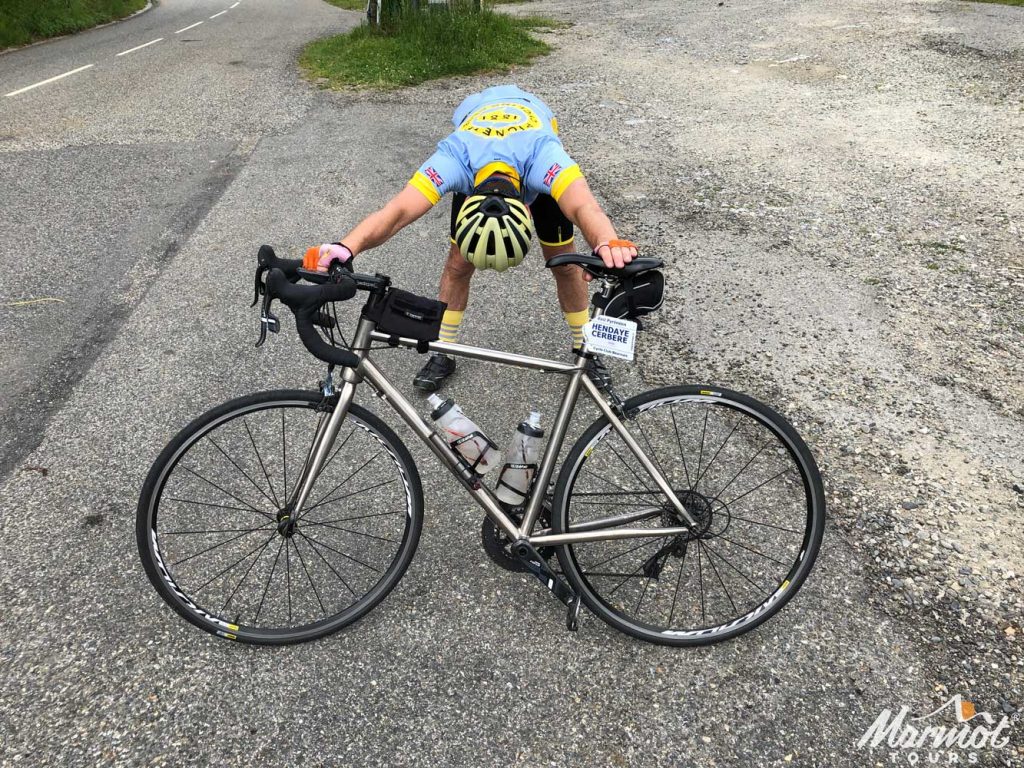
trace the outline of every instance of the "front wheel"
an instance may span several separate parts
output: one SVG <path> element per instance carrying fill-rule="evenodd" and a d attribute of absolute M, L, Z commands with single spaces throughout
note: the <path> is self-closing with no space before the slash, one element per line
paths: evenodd
<path fill-rule="evenodd" d="M 566 577 L 590 609 L 614 628 L 648 642 L 675 646 L 702 645 L 726 640 L 756 627 L 780 610 L 805 581 L 819 550 L 825 522 L 825 505 L 821 477 L 810 451 L 791 425 L 775 411 L 743 394 L 701 387 L 677 386 L 646 392 L 626 402 L 626 410 L 636 415 L 623 423 L 663 476 L 696 525 L 683 534 L 588 541 L 559 547 L 558 556 Z M 677 527 L 687 525 L 607 420 L 603 418 L 592 424 L 569 452 L 556 484 L 552 525 L 555 533 Z"/>
<path fill-rule="evenodd" d="M 162 598 L 187 620 L 206 631 L 225 638 L 257 644 L 291 644 L 323 637 L 364 616 L 394 588 L 413 558 L 422 526 L 423 500 L 419 476 L 409 452 L 390 428 L 367 410 L 352 404 L 305 507 L 294 515 L 289 505 L 316 432 L 333 411 L 333 402 L 313 392 L 284 390 L 260 393 L 232 400 L 195 419 L 168 444 L 149 471 L 138 505 L 136 533 L 139 552 L 148 577 Z"/>

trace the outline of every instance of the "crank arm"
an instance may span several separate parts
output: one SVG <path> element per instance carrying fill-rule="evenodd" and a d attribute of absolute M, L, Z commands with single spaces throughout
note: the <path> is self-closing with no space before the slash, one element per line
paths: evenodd
<path fill-rule="evenodd" d="M 534 575 L 567 607 L 578 605 L 579 598 L 565 580 L 550 568 L 534 546 L 523 538 L 514 545 L 514 551 L 517 556 Z"/>

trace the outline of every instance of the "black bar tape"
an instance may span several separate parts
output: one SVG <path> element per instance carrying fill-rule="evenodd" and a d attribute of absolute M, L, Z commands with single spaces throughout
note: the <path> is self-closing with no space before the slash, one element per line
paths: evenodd
<path fill-rule="evenodd" d="M 277 257 L 272 247 L 263 244 L 258 251 L 258 265 L 271 269 L 280 269 L 289 280 L 293 282 L 297 279 L 298 271 L 303 265 L 302 259 L 288 259 Z"/>
<path fill-rule="evenodd" d="M 323 340 L 314 327 L 324 305 L 329 302 L 348 300 L 354 296 L 357 290 L 354 280 L 344 275 L 339 282 L 320 285 L 297 285 L 290 282 L 284 272 L 278 268 L 272 268 L 266 279 L 267 291 L 291 309 L 296 319 L 296 326 L 300 339 L 309 352 L 322 361 L 344 367 L 358 366 L 358 357 L 348 350 L 335 347 Z"/>

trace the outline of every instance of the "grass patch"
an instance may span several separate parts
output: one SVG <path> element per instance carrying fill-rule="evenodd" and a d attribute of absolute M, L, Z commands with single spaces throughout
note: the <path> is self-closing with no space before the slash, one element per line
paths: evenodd
<path fill-rule="evenodd" d="M 348 10 L 361 11 L 365 11 L 367 5 L 366 0 L 324 0 L 332 5 Z"/>
<path fill-rule="evenodd" d="M 534 29 L 559 27 L 559 22 L 541 18 L 516 18 L 487 11 L 476 13 L 453 13 L 438 9 L 406 15 L 394 33 L 381 33 L 364 25 L 346 34 L 316 41 L 307 46 L 300 59 L 300 64 L 311 79 L 325 78 L 329 87 L 352 86 L 368 86 L 388 89 L 419 84 L 432 79 L 490 71 L 501 71 L 549 52 L 550 46 L 530 34 Z"/>
<path fill-rule="evenodd" d="M 0 49 L 22 45 L 38 40 L 79 31 L 123 17 L 144 7 L 147 0 L 0 0 Z"/>

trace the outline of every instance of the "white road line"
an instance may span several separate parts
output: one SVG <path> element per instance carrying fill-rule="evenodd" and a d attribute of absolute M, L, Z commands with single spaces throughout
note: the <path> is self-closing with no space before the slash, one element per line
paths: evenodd
<path fill-rule="evenodd" d="M 236 2 L 232 5 L 231 5 L 229 9 L 233 9 L 237 7 L 240 4 L 240 0 L 239 1 L 239 2 Z"/>
<path fill-rule="evenodd" d="M 75 69 L 65 73 L 39 82 L 6 94 L 5 97 L 12 97 L 46 84 L 54 82 L 90 68 L 94 66 L 92 63 Z"/>
<path fill-rule="evenodd" d="M 194 28 L 200 25 L 205 22 L 200 21 L 181 29 L 176 31 L 175 34 L 179 34 Z"/>
<path fill-rule="evenodd" d="M 153 40 L 146 43 L 116 54 L 117 57 L 123 56 L 139 50 L 164 40 L 164 38 L 159 38 L 154 40 Z"/>
<path fill-rule="evenodd" d="M 210 19 L 214 19 L 228 12 L 225 10 L 211 16 Z"/>

